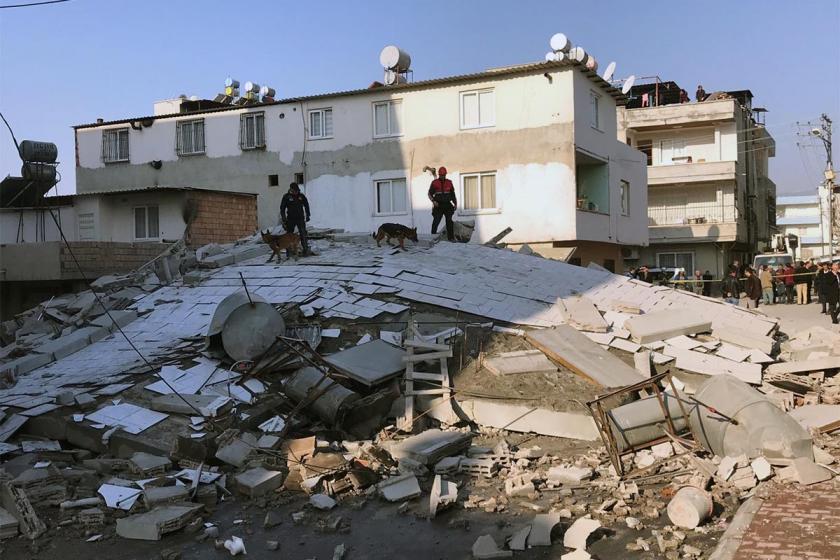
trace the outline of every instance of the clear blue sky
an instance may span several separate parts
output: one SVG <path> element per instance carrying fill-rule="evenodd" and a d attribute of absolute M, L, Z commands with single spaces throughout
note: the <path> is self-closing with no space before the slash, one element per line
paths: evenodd
<path fill-rule="evenodd" d="M 321 1 L 293 2 L 73 0 L 64 4 L 0 10 L 0 106 L 19 137 L 57 142 L 62 163 L 61 194 L 74 192 L 73 124 L 151 114 L 153 101 L 183 94 L 211 97 L 221 90 L 226 76 L 272 85 L 282 97 L 364 87 L 382 74 L 377 55 L 386 44 L 398 44 L 412 55 L 415 80 L 543 59 L 552 33 L 563 32 L 598 58 L 603 68 L 609 60 L 617 60 L 617 76 L 654 75 L 677 82 L 691 94 L 700 82 L 707 91 L 751 89 L 756 105 L 768 107 L 767 124 L 777 143 L 777 155 L 771 164 L 771 175 L 781 193 L 813 192 L 825 162 L 821 145 L 798 149 L 795 121 L 816 120 L 822 111 L 834 118 L 840 144 L 840 0 L 738 0 L 705 0 L 693 2 L 545 1 Z M 19 174 L 19 164 L 5 129 L 0 136 L 0 175 Z M 0 5 L 27 1 L 0 0 Z"/>

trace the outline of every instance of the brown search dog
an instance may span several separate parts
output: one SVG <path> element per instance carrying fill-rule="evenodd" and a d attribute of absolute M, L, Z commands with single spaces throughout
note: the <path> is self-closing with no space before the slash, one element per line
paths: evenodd
<path fill-rule="evenodd" d="M 295 259 L 300 256 L 301 250 L 299 234 L 289 232 L 279 235 L 272 234 L 269 229 L 264 232 L 261 231 L 262 240 L 272 249 L 272 253 L 267 262 L 271 262 L 276 254 L 277 256 L 277 262 L 281 262 L 281 252 L 290 248 L 295 255 Z"/>
<path fill-rule="evenodd" d="M 405 249 L 404 244 L 406 238 L 416 243 L 418 241 L 416 228 L 409 228 L 401 224 L 389 223 L 385 223 L 380 226 L 374 236 L 378 246 L 382 246 L 379 244 L 384 237 L 389 245 L 392 238 L 398 239 L 400 249 Z"/>

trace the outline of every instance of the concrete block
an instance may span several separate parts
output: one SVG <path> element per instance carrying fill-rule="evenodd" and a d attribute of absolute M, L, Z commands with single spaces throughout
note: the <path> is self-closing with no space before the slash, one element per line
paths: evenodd
<path fill-rule="evenodd" d="M 731 477 L 735 470 L 738 460 L 736 457 L 727 456 L 723 458 L 718 466 L 717 472 L 717 476 L 722 480 L 727 481 Z"/>
<path fill-rule="evenodd" d="M 688 335 L 711 331 L 712 322 L 703 319 L 692 313 L 687 313 L 683 310 L 663 310 L 632 317 L 625 322 L 624 328 L 630 331 L 634 341 L 641 344 L 647 343 L 659 340 L 663 340 L 681 335 Z"/>
<path fill-rule="evenodd" d="M 245 432 L 238 433 L 222 434 L 219 439 L 219 447 L 214 457 L 224 462 L 237 467 L 243 466 L 252 450 L 257 447 L 257 438 L 252 434 Z"/>
<path fill-rule="evenodd" d="M 118 536 L 129 539 L 148 540 L 159 540 L 165 534 L 176 531 L 184 527 L 193 519 L 198 516 L 203 506 L 199 505 L 166 505 L 157 508 L 147 513 L 133 515 L 116 520 L 116 532 Z"/>
<path fill-rule="evenodd" d="M 644 350 L 634 354 L 634 364 L 635 368 L 643 377 L 647 378 L 651 377 L 652 370 L 651 361 L 651 350 Z"/>
<path fill-rule="evenodd" d="M 766 354 L 772 354 L 776 345 L 775 340 L 771 337 L 749 332 L 744 329 L 728 324 L 724 324 L 719 326 L 716 325 L 712 333 L 713 336 L 723 341 L 748 349 L 756 349 Z"/>
<path fill-rule="evenodd" d="M 172 464 L 170 460 L 164 456 L 156 455 L 144 452 L 137 452 L 132 455 L 129 461 L 129 467 L 134 473 L 146 476 L 156 476 L 161 475 L 171 468 Z"/>
<path fill-rule="evenodd" d="M 579 549 L 585 549 L 587 544 L 587 540 L 592 533 L 602 526 L 599 520 L 583 517 L 578 519 L 565 531 L 563 545 L 568 548 Z"/>
<path fill-rule="evenodd" d="M 236 476 L 235 480 L 240 492 L 252 498 L 268 493 L 283 485 L 285 478 L 285 474 L 281 471 L 273 471 L 260 467 L 256 467 L 248 470 Z"/>
<path fill-rule="evenodd" d="M 493 559 L 500 558 L 508 558 L 513 556 L 513 551 L 499 549 L 495 541 L 491 535 L 482 535 L 474 542 L 472 549 L 472 557 L 477 560 Z"/>
<path fill-rule="evenodd" d="M 421 490 L 416 476 L 409 474 L 389 478 L 379 483 L 377 488 L 385 500 L 395 502 L 413 499 L 421 494 Z"/>
<path fill-rule="evenodd" d="M 756 477 L 760 482 L 768 479 L 773 475 L 772 465 L 762 456 L 754 459 L 751 463 L 751 467 Z"/>
<path fill-rule="evenodd" d="M 552 546 L 551 535 L 553 527 L 560 522 L 561 516 L 559 512 L 551 512 L 546 514 L 540 514 L 536 515 L 531 525 L 531 530 L 528 536 L 527 541 L 528 547 L 541 546 Z"/>
<path fill-rule="evenodd" d="M 593 469 L 589 467 L 567 467 L 559 466 L 550 468 L 547 474 L 548 481 L 557 484 L 579 485 L 582 481 L 591 479 L 593 475 Z"/>
<path fill-rule="evenodd" d="M 462 456 L 454 456 L 452 457 L 446 457 L 440 460 L 434 467 L 434 472 L 437 474 L 450 474 L 458 472 L 460 463 L 463 458 Z"/>

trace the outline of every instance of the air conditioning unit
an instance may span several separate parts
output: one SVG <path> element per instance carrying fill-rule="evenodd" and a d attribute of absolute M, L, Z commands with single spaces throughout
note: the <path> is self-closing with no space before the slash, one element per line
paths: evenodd
<path fill-rule="evenodd" d="M 625 247 L 621 248 L 622 259 L 631 260 L 637 260 L 640 258 L 639 253 L 639 248 L 634 248 Z"/>

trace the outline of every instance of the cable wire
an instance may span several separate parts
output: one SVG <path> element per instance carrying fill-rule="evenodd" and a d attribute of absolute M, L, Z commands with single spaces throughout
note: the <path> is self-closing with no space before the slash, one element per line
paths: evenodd
<path fill-rule="evenodd" d="M 46 0 L 42 1 L 28 3 L 5 5 L 0 5 L 0 9 L 22 8 L 29 7 L 33 7 L 61 3 L 68 2 L 71 0 Z"/>

